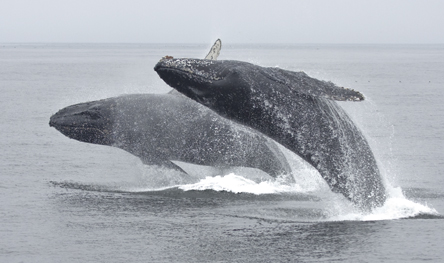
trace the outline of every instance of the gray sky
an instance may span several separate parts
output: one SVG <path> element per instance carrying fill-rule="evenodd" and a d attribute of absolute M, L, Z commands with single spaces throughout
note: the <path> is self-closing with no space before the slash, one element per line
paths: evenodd
<path fill-rule="evenodd" d="M 219 37 L 226 43 L 444 43 L 444 0 L 251 0 L 195 0 L 191 1 L 179 0 L 10 0 L 0 0 L 0 42 L 89 42 L 142 43 L 211 43 Z"/>

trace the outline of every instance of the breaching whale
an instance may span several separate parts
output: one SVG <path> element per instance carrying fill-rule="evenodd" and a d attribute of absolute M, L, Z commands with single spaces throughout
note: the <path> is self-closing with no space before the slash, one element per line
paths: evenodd
<path fill-rule="evenodd" d="M 95 101 L 72 105 L 60 110 L 50 118 L 50 125 L 68 137 L 80 141 L 89 143 L 113 146 L 124 150 L 140 158 L 143 163 L 150 165 L 160 165 L 178 170 L 182 170 L 170 161 L 180 161 L 194 164 L 227 168 L 232 166 L 249 167 L 260 169 L 274 177 L 281 174 L 290 173 L 291 169 L 286 159 L 273 141 L 251 130 L 247 129 L 221 117 L 212 111 L 182 95 L 158 94 L 132 94 Z"/>
<path fill-rule="evenodd" d="M 240 61 L 162 58 L 156 65 L 154 69 L 167 84 L 194 100 L 210 108 L 222 116 L 257 130 L 270 137 L 297 154 L 317 169 L 333 191 L 342 194 L 360 208 L 367 211 L 384 203 L 386 198 L 384 185 L 373 154 L 365 138 L 345 112 L 334 100 L 350 101 L 359 101 L 364 99 L 363 95 L 353 90 L 338 87 L 332 83 L 311 78 L 303 72 L 294 72 L 276 68 L 267 68 Z"/>

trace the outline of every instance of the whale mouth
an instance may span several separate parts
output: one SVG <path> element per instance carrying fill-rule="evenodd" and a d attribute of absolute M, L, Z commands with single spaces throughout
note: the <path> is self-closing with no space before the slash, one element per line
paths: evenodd
<path fill-rule="evenodd" d="M 111 134 L 109 132 L 105 130 L 105 131 L 98 128 L 92 127 L 87 127 L 71 125 L 58 124 L 58 123 L 51 122 L 50 121 L 49 126 L 52 127 L 61 132 L 64 134 L 70 134 L 73 132 L 93 132 L 102 135 L 107 135 Z"/>
<path fill-rule="evenodd" d="M 112 145 L 112 131 L 105 126 L 99 125 L 99 126 L 77 119 L 73 119 L 72 116 L 61 115 L 57 113 L 50 117 L 49 126 L 54 128 L 67 137 L 73 139 L 85 142 L 106 145 Z"/>
<path fill-rule="evenodd" d="M 107 129 L 101 129 L 92 124 L 78 118 L 73 118 L 74 116 L 66 115 L 62 115 L 58 113 L 57 113 L 50 117 L 49 126 L 57 129 L 63 129 L 84 130 L 94 130 L 99 132 L 100 133 L 104 133 L 103 131 Z M 95 117 L 91 120 L 95 120 L 99 119 L 99 117 Z"/>
<path fill-rule="evenodd" d="M 69 138 L 84 142 L 105 145 L 112 145 L 111 135 L 112 135 L 110 131 L 106 130 L 102 130 L 98 128 L 92 127 L 84 127 L 80 126 L 70 125 L 59 124 L 55 122 L 49 122 L 50 127 L 53 127 L 61 133 Z"/>

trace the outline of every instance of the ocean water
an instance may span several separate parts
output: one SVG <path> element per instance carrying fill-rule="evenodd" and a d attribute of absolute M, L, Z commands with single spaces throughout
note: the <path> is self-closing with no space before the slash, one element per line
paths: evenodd
<path fill-rule="evenodd" d="M 367 100 L 357 103 L 340 103 L 367 137 L 386 181 L 389 197 L 385 205 L 368 214 L 358 212 L 342 197 L 331 192 L 317 172 L 287 150 L 283 149 L 293 169 L 294 182 L 283 178 L 274 180 L 258 175 L 259 171 L 243 170 L 213 176 L 201 167 L 190 166 L 189 170 L 202 176 L 200 182 L 178 182 L 179 173 L 165 169 L 143 165 L 137 158 L 117 148 L 88 144 L 69 139 L 48 125 L 49 117 L 60 109 L 72 104 L 130 93 L 167 93 L 170 89 L 153 70 L 155 63 L 164 56 L 203 58 L 211 45 L 109 44 L 0 44 L 0 125 L 1 129 L 0 144 L 0 262 L 322 262 L 442 262 L 444 258 L 444 150 L 444 45 L 233 45 L 223 43 L 220 59 L 233 59 L 298 71 L 302 70 L 311 76 L 361 91 Z"/>

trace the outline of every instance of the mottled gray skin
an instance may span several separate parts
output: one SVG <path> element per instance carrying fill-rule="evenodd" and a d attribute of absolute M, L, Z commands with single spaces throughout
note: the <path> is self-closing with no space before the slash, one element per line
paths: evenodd
<path fill-rule="evenodd" d="M 292 171 L 282 153 L 274 142 L 251 130 L 247 129 L 221 117 L 212 111 L 180 94 L 176 95 L 164 94 L 133 94 L 78 104 L 66 107 L 55 114 L 50 118 L 50 125 L 68 137 L 84 142 L 118 147 L 138 157 L 146 164 L 152 164 L 182 170 L 169 161 L 179 161 L 202 165 L 224 168 L 235 166 L 258 168 L 274 177 Z"/>
<path fill-rule="evenodd" d="M 163 59 L 154 67 L 158 74 L 166 83 L 180 92 L 215 111 L 225 117 L 255 129 L 272 138 L 297 154 L 317 169 L 333 191 L 342 194 L 362 210 L 368 211 L 383 204 L 386 198 L 384 186 L 373 154 L 365 138 L 343 110 L 334 100 L 348 100 L 357 101 L 365 99 L 359 92 L 338 87 L 331 83 L 312 78 L 301 72 L 293 72 L 275 68 L 266 68 L 239 61 L 215 61 L 195 59 Z"/>

